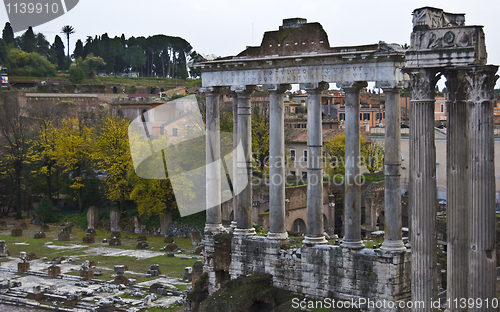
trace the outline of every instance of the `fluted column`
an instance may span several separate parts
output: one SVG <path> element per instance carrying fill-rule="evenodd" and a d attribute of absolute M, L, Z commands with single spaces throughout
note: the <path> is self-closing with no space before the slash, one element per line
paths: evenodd
<path fill-rule="evenodd" d="M 467 101 L 467 82 L 463 71 L 452 70 L 446 72 L 447 86 L 449 97 L 447 104 L 447 200 L 447 297 L 452 304 L 448 307 L 448 311 L 467 311 L 467 309 L 460 308 L 460 304 L 454 304 L 454 299 L 468 298 L 468 287 L 467 283 L 468 275 L 468 223 L 468 197 L 469 175 L 468 171 L 469 139 L 468 131 L 469 109 Z"/>
<path fill-rule="evenodd" d="M 237 89 L 236 90 L 238 101 L 238 137 L 243 149 L 243 155 L 238 154 L 237 171 L 238 179 L 248 181 L 248 182 L 242 191 L 237 197 L 237 209 L 235 215 L 237 223 L 237 227 L 234 232 L 235 235 L 255 235 L 256 233 L 252 225 L 252 155 L 251 120 L 251 101 L 250 96 L 255 87 L 247 86 L 245 88 Z M 242 183 L 237 183 L 241 186 Z"/>
<path fill-rule="evenodd" d="M 360 101 L 359 97 L 360 89 L 367 86 L 367 82 L 353 82 L 353 83 L 337 85 L 343 88 L 345 92 L 345 188 L 344 220 L 345 228 L 345 234 L 341 246 L 353 249 L 363 249 L 364 245 L 361 239 L 361 202 L 360 149 Z"/>
<path fill-rule="evenodd" d="M 384 241 L 381 248 L 388 251 L 405 251 L 406 249 L 402 240 L 402 224 L 401 201 L 401 133 L 400 121 L 401 119 L 400 112 L 400 97 L 401 87 L 389 88 L 384 88 L 385 98 L 385 149 L 384 164 L 385 186 L 385 219 L 384 230 L 385 232 Z"/>
<path fill-rule="evenodd" d="M 321 91 L 328 89 L 328 84 L 323 82 L 321 83 L 301 84 L 300 88 L 306 90 L 308 94 L 307 103 L 307 143 L 308 147 L 307 168 L 307 232 L 303 244 L 327 244 L 324 234 L 323 223 L 323 175 L 322 152 L 322 136 L 321 103 Z"/>
<path fill-rule="evenodd" d="M 231 220 L 230 230 L 233 231 L 237 226 L 236 218 L 235 218 L 238 205 L 237 198 L 238 197 L 236 188 L 235 184 L 237 177 L 237 147 L 239 142 L 238 137 L 238 101 L 237 94 L 233 92 L 232 97 L 233 101 L 232 105 L 233 123 L 233 170 L 232 168 L 233 176 L 233 182 L 232 180 L 233 188 L 233 220 Z"/>
<path fill-rule="evenodd" d="M 495 76 L 498 66 L 477 66 L 467 73 L 467 78 L 470 88 L 469 102 L 470 108 L 469 135 L 470 139 L 469 152 L 469 173 L 470 177 L 469 192 L 469 229 L 468 233 L 469 239 L 469 272 L 468 281 L 469 289 L 468 298 L 482 299 L 483 304 L 481 308 L 475 306 L 468 311 L 496 311 L 491 306 L 487 308 L 483 305 L 487 300 L 491 301 L 496 295 L 495 288 L 496 280 L 495 221 L 495 175 L 494 152 L 494 125 L 493 121 L 494 115 L 494 87 L 498 76 Z"/>
<path fill-rule="evenodd" d="M 285 150 L 284 127 L 284 92 L 292 87 L 289 85 L 273 85 L 271 86 L 264 86 L 270 93 L 270 110 L 269 151 L 270 155 L 269 164 L 269 217 L 270 231 L 267 236 L 267 239 L 276 240 L 287 239 L 288 235 L 286 230 L 285 215 Z"/>
<path fill-rule="evenodd" d="M 436 77 L 436 72 L 432 70 L 421 69 L 409 73 L 411 86 L 410 141 L 410 210 L 411 230 L 412 262 L 411 289 L 412 301 L 424 301 L 425 307 L 414 307 L 412 311 L 420 311 L 424 312 L 435 311 L 431 306 L 431 300 L 436 300 L 438 292 L 437 283 L 436 216 L 437 206 L 436 173 L 436 151 L 434 141 L 434 108 L 435 102 L 434 95 L 435 85 L 439 76 Z"/>
<path fill-rule="evenodd" d="M 225 230 L 221 222 L 221 184 L 220 139 L 219 101 L 219 88 L 207 88 L 202 89 L 206 96 L 206 183 L 206 221 L 205 232 L 217 233 Z"/>

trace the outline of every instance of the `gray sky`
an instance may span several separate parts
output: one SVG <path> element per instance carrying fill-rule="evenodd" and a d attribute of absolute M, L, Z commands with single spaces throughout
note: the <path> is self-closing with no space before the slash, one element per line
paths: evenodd
<path fill-rule="evenodd" d="M 162 0 L 144 0 L 140 1 L 122 0 L 80 0 L 77 6 L 63 16 L 45 24 L 35 27 L 33 31 L 44 33 L 49 41 L 53 42 L 54 38 L 64 25 L 72 25 L 76 32 L 71 38 L 71 52 L 73 52 L 76 40 L 105 33 L 112 37 L 124 33 L 127 38 L 131 36 L 147 36 L 161 34 L 183 37 L 200 53 L 222 56 L 234 55 L 245 49 L 247 45 L 259 45 L 265 31 L 278 29 L 284 18 L 299 17 L 305 18 L 310 22 L 318 22 L 322 24 L 329 37 L 330 46 L 343 46 L 376 43 L 380 40 L 393 43 L 410 43 L 410 34 L 412 30 L 412 11 L 416 8 L 427 6 L 439 7 L 450 13 L 466 13 L 466 25 L 484 25 L 489 64 L 500 64 L 500 1 L 496 0 L 436 0 L 432 1 L 410 0 L 330 0 L 255 0 L 251 1 L 203 0 L 180 1 Z M 6 9 L 0 9 L 0 21 L 7 21 Z"/>

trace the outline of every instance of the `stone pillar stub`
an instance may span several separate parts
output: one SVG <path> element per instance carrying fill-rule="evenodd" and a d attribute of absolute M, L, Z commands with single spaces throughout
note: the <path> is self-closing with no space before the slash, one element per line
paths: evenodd
<path fill-rule="evenodd" d="M 308 148 L 307 163 L 307 219 L 306 236 L 302 243 L 311 245 L 316 244 L 327 244 L 324 234 L 323 223 L 323 190 L 322 135 L 321 92 L 329 87 L 328 83 L 322 82 L 320 83 L 301 84 L 300 88 L 306 90 L 308 94 L 307 103 L 308 114 L 307 115 L 307 144 Z"/>
<path fill-rule="evenodd" d="M 87 211 L 87 217 L 88 229 L 94 229 L 97 227 L 99 220 L 99 210 L 97 207 L 93 206 L 91 207 L 89 207 Z"/>
<path fill-rule="evenodd" d="M 496 297 L 496 253 L 495 242 L 496 238 L 495 229 L 495 175 L 494 152 L 494 88 L 497 78 L 498 66 L 477 66 L 468 71 L 466 76 L 469 86 L 469 105 L 470 109 L 469 134 L 470 141 L 469 150 L 469 212 L 468 216 L 469 222 L 468 239 L 469 247 L 469 270 L 468 281 L 469 289 L 468 298 L 480 299 L 483 303 Z M 487 308 L 474 305 L 469 311 L 496 311 L 492 306 Z"/>
<path fill-rule="evenodd" d="M 250 96 L 254 90 L 256 86 L 246 86 L 239 88 L 232 88 L 231 90 L 236 92 L 238 104 L 238 139 L 242 146 L 243 150 L 243 155 L 237 155 L 237 171 L 236 173 L 238 185 L 243 185 L 242 181 L 248 181 L 248 183 L 239 194 L 237 197 L 237 209 L 235 212 L 235 218 L 237 223 L 237 227 L 234 232 L 234 235 L 256 235 L 255 229 L 253 228 L 252 219 L 252 152 L 251 121 L 251 100 Z"/>
<path fill-rule="evenodd" d="M 121 210 L 117 208 L 113 208 L 110 212 L 110 228 L 111 232 L 119 232 L 121 231 L 119 226 Z"/>
<path fill-rule="evenodd" d="M 361 88 L 366 87 L 368 82 L 350 82 L 352 83 L 336 84 L 345 90 L 345 115 L 346 119 L 345 126 L 345 196 L 344 213 L 345 235 L 340 246 L 352 249 L 361 249 L 365 247 L 361 239 L 361 196 L 360 159 L 361 155 L 360 150 L 360 120 L 359 116 L 360 112 L 360 102 L 359 95 Z"/>
<path fill-rule="evenodd" d="M 206 220 L 205 233 L 217 233 L 225 231 L 221 221 L 221 184 L 220 141 L 220 130 L 219 107 L 219 102 L 220 88 L 215 87 L 211 88 L 203 88 L 202 90 L 206 95 L 206 179 Z"/>
<path fill-rule="evenodd" d="M 413 302 L 420 301 L 425 302 L 425 307 L 414 307 L 413 311 L 423 312 L 436 311 L 432 307 L 429 309 L 432 300 L 436 300 L 438 294 L 437 277 L 437 250 L 436 223 L 437 201 L 436 178 L 436 151 L 434 141 L 434 110 L 435 102 L 434 97 L 435 85 L 439 78 L 437 70 L 418 69 L 409 71 L 411 91 L 410 112 L 410 158 L 409 162 L 410 168 L 410 196 L 409 200 L 410 212 L 410 237 L 412 249 L 411 255 L 412 259 L 411 292 Z"/>
<path fill-rule="evenodd" d="M 401 199 L 401 143 L 400 110 L 401 112 L 400 97 L 401 87 L 384 88 L 385 99 L 385 130 L 385 146 L 384 165 L 385 187 L 385 223 L 384 230 L 385 232 L 384 241 L 381 248 L 387 251 L 395 251 L 400 252 L 406 250 L 402 240 L 402 222 Z"/>
<path fill-rule="evenodd" d="M 286 180 L 285 171 L 285 150 L 284 127 L 284 91 L 291 89 L 291 85 L 288 84 L 284 85 L 266 85 L 262 87 L 270 92 L 270 125 L 269 152 L 270 156 L 269 163 L 269 218 L 270 231 L 267 236 L 267 240 L 283 240 L 288 238 L 288 234 L 286 230 L 285 191 Z"/>
<path fill-rule="evenodd" d="M 449 70 L 445 72 L 447 80 L 446 84 L 449 98 L 446 104 L 447 114 L 447 166 L 446 170 L 447 174 L 447 297 L 451 303 L 456 298 L 468 298 L 468 293 L 468 245 L 468 207 L 468 197 L 469 175 L 468 165 L 469 149 L 469 125 L 468 85 L 465 77 L 466 73 L 462 70 Z M 466 311 L 458 305 L 451 304 L 448 308 L 450 312 Z"/>

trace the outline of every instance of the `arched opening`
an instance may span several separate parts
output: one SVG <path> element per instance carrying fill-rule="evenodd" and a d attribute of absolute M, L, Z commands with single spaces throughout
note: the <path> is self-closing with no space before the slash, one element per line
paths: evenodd
<path fill-rule="evenodd" d="M 258 301 L 257 299 L 250 307 L 248 311 L 251 312 L 269 312 L 271 311 L 272 307 L 269 303 L 262 301 Z"/>
<path fill-rule="evenodd" d="M 304 234 L 306 233 L 306 225 L 304 221 L 300 218 L 297 218 L 293 223 L 291 231 L 298 232 Z"/>
<path fill-rule="evenodd" d="M 155 95 L 159 93 L 159 89 L 155 87 L 150 90 L 150 94 L 155 94 Z"/>
<path fill-rule="evenodd" d="M 115 85 L 113 88 L 113 94 L 117 94 L 118 93 L 118 89 Z"/>

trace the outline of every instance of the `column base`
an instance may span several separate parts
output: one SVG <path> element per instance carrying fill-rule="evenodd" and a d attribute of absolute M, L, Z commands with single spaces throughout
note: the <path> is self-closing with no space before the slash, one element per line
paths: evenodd
<path fill-rule="evenodd" d="M 236 228 L 234 231 L 234 235 L 247 236 L 252 236 L 256 235 L 255 229 L 253 228 L 246 229 L 242 229 Z"/>
<path fill-rule="evenodd" d="M 345 239 L 343 239 L 341 245 L 340 243 L 340 247 L 352 249 L 361 249 L 365 248 L 365 246 L 362 241 L 348 241 Z"/>
<path fill-rule="evenodd" d="M 205 228 L 204 229 L 205 234 L 210 233 L 216 234 L 221 233 L 226 231 L 226 229 L 222 226 L 223 225 L 219 223 L 217 224 L 206 224 Z"/>
<path fill-rule="evenodd" d="M 288 239 L 288 234 L 287 232 L 284 232 L 280 233 L 268 233 L 266 239 L 269 240 L 284 240 Z"/>
<path fill-rule="evenodd" d="M 302 243 L 308 245 L 325 244 L 327 244 L 328 243 L 324 236 L 319 236 L 315 237 L 305 236 L 305 238 Z"/>
<path fill-rule="evenodd" d="M 401 240 L 397 240 L 393 241 L 384 241 L 381 247 L 379 248 L 386 251 L 390 251 L 397 252 L 406 251 L 406 248 Z"/>
<path fill-rule="evenodd" d="M 231 232 L 235 232 L 234 231 L 237 227 L 237 222 L 235 221 L 231 221 L 230 227 L 227 229 Z"/>

